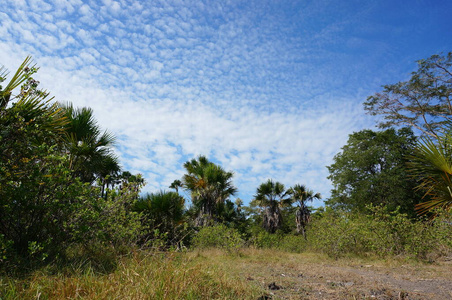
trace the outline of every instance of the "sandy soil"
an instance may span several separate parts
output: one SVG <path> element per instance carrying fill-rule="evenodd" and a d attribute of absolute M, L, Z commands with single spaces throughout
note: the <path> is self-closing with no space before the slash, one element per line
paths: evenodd
<path fill-rule="evenodd" d="M 406 299 L 452 299 L 452 260 L 444 259 L 431 264 L 413 263 L 375 262 L 371 264 L 362 264 L 361 262 L 340 260 L 323 262 L 313 261 L 302 256 L 293 255 L 283 259 L 262 263 L 247 261 L 241 267 L 240 276 L 252 283 L 260 285 L 267 291 L 260 299 Z"/>

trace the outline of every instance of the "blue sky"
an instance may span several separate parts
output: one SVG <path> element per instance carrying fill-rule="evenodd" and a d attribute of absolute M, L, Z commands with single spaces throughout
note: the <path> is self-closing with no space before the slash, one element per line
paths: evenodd
<path fill-rule="evenodd" d="M 361 104 L 367 97 L 381 90 L 382 85 L 405 80 L 416 67 L 415 61 L 436 54 L 452 51 L 452 1 L 268 1 L 264 0 L 228 1 L 177 0 L 171 1 L 95 0 L 3 0 L 0 9 L 0 63 L 13 72 L 27 55 L 32 55 L 34 60 L 41 68 L 37 76 L 41 83 L 60 102 L 72 101 L 74 105 L 92 107 L 101 126 L 117 135 L 117 152 L 125 169 L 143 174 L 148 184 L 144 190 L 150 192 L 166 188 L 173 180 L 182 177 L 184 162 L 201 154 L 235 173 L 234 182 L 239 190 L 238 196 L 248 203 L 260 183 L 270 178 L 290 186 L 299 182 L 328 198 L 331 188 L 326 167 L 346 142 L 350 133 L 366 128 L 374 128 L 376 119 L 365 114 Z"/>

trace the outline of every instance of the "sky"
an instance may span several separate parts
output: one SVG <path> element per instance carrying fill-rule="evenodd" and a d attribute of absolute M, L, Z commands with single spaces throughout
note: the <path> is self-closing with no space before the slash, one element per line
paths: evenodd
<path fill-rule="evenodd" d="M 91 106 L 100 126 L 117 136 L 116 150 L 124 170 L 143 174 L 147 183 L 143 192 L 153 192 L 168 188 L 170 183 L 184 174 L 183 162 L 204 155 L 227 170 L 234 172 L 233 182 L 239 191 L 237 195 L 247 204 L 252 199 L 259 184 L 269 179 L 281 182 L 287 187 L 300 183 L 328 198 L 332 187 L 326 167 L 346 143 L 350 133 L 364 129 L 374 129 L 378 118 L 365 114 L 362 103 L 384 85 L 406 80 L 416 68 L 416 61 L 433 55 L 452 51 L 452 0 L 377 1 L 321 0 L 309 1 L 269 0 L 173 0 L 169 1 L 103 0 L 2 0 L 0 7 L 0 63 L 13 73 L 28 54 L 40 68 L 35 77 L 59 102 L 71 102 L 77 107 Z M 312 205 L 319 207 L 324 201 L 316 201 Z"/>

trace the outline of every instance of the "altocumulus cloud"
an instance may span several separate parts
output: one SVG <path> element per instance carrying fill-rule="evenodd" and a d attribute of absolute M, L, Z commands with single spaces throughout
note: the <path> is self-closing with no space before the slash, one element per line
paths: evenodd
<path fill-rule="evenodd" d="M 27 55 L 31 54 L 41 68 L 37 78 L 60 102 L 71 101 L 74 105 L 92 107 L 101 126 L 114 133 L 118 137 L 117 150 L 125 169 L 142 173 L 148 182 L 146 192 L 164 188 L 183 175 L 182 163 L 202 153 L 235 173 L 234 181 L 240 192 L 238 196 L 248 202 L 259 184 L 270 177 L 289 186 L 296 183 L 305 184 L 317 192 L 328 195 L 331 188 L 326 168 L 352 131 L 373 126 L 373 121 L 362 112 L 361 102 L 381 85 L 392 81 L 403 73 L 414 60 L 425 56 L 423 52 L 403 56 L 402 67 L 388 67 L 401 60 L 402 52 L 388 55 L 387 51 L 394 40 L 374 37 L 394 28 L 369 18 L 374 12 L 383 8 L 373 5 L 358 7 L 352 3 L 338 4 L 334 1 L 319 1 L 304 4 L 296 1 L 279 4 L 275 1 L 160 1 L 105 0 L 100 1 L 63 0 L 5 0 L 0 9 L 0 62 L 13 71 Z M 398 25 L 399 34 L 409 34 L 411 27 Z"/>

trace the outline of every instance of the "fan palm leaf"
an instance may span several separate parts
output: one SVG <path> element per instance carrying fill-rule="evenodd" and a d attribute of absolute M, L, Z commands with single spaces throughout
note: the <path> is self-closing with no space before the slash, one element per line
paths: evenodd
<path fill-rule="evenodd" d="M 71 166 L 74 171 L 76 176 L 80 177 L 83 181 L 92 183 L 97 178 L 105 179 L 109 175 L 114 175 L 120 171 L 119 162 L 117 156 L 113 154 L 112 149 L 115 142 L 115 136 L 107 131 L 102 132 L 94 117 L 93 109 L 89 108 L 75 108 L 70 104 L 59 104 L 69 121 L 65 128 L 66 132 L 65 146 L 71 158 Z"/>
<path fill-rule="evenodd" d="M 448 210 L 452 208 L 452 136 L 449 132 L 437 137 L 439 141 L 435 142 L 427 137 L 421 139 L 417 146 L 416 150 L 409 163 L 408 167 L 413 176 L 420 182 L 417 188 L 425 193 L 424 197 L 430 197 L 430 200 L 416 205 L 415 209 L 420 216 L 440 208 Z"/>

